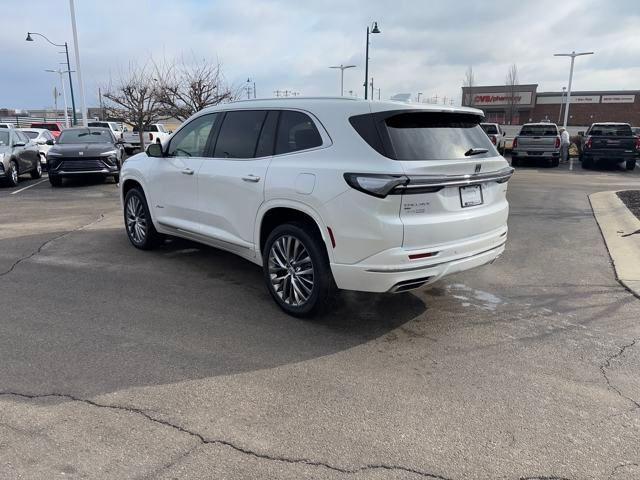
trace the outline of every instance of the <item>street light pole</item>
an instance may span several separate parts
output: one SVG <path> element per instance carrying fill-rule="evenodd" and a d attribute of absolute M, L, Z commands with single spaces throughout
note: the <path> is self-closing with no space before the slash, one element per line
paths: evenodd
<path fill-rule="evenodd" d="M 340 64 L 339 66 L 331 66 L 328 68 L 336 69 L 340 69 L 341 71 L 341 96 L 344 96 L 344 70 L 346 69 L 355 67 L 357 65 L 344 65 Z"/>
<path fill-rule="evenodd" d="M 367 99 L 368 97 L 368 74 L 369 52 L 369 37 L 370 33 L 374 34 L 381 33 L 378 27 L 377 22 L 374 22 L 371 31 L 369 26 L 367 26 L 366 35 L 366 41 L 365 64 L 365 69 L 364 92 L 364 98 Z"/>
<path fill-rule="evenodd" d="M 34 41 L 31 35 L 37 35 L 45 39 L 49 43 L 57 47 L 64 47 L 65 49 L 66 60 L 68 76 L 70 87 L 71 100 L 72 104 L 73 124 L 77 126 L 77 121 L 75 103 L 74 93 L 71 72 L 72 72 L 69 59 L 68 46 L 66 41 L 64 44 L 57 44 L 48 39 L 45 35 L 35 32 L 28 32 L 27 34 L 26 41 Z"/>
<path fill-rule="evenodd" d="M 87 113 L 85 91 L 82 76 L 80 61 L 80 57 L 78 44 L 78 40 L 75 16 L 74 0 L 69 0 L 72 29 L 73 34 L 75 55 L 78 80 L 80 85 L 81 103 L 81 111 L 83 119 L 83 125 L 88 128 L 88 117 Z"/>
<path fill-rule="evenodd" d="M 558 56 L 571 57 L 569 81 L 567 89 L 566 103 L 565 107 L 563 127 L 566 129 L 567 126 L 571 94 L 572 81 L 574 66 L 575 58 L 579 56 L 590 55 L 594 54 L 594 52 L 585 52 L 577 53 L 574 51 L 570 52 L 572 53 L 554 54 L 554 56 Z"/>
<path fill-rule="evenodd" d="M 566 87 L 562 87 L 561 103 L 560 106 L 558 118 L 558 124 L 559 124 L 561 120 L 564 103 L 564 100 L 566 91 Z"/>
<path fill-rule="evenodd" d="M 62 91 L 63 95 L 64 103 L 64 109 L 65 107 L 64 114 L 65 124 L 66 128 L 69 128 L 69 124 L 68 109 L 67 101 L 66 90 L 64 86 L 64 74 L 68 72 L 60 69 L 57 70 L 47 69 L 46 72 L 55 73 L 59 74 Z"/>

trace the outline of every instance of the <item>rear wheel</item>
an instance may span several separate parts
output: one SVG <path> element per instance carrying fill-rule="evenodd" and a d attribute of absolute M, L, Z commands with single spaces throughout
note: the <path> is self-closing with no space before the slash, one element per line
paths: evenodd
<path fill-rule="evenodd" d="M 11 187 L 17 186 L 19 181 L 19 174 L 18 167 L 16 161 L 10 161 L 6 179 L 7 184 Z"/>
<path fill-rule="evenodd" d="M 630 171 L 635 169 L 636 165 L 636 160 L 634 159 L 632 160 L 627 160 L 626 163 L 626 170 L 628 170 Z"/>
<path fill-rule="evenodd" d="M 119 182 L 120 175 L 119 174 L 115 174 L 113 175 L 114 183 L 116 184 L 120 183 Z"/>
<path fill-rule="evenodd" d="M 31 171 L 31 178 L 33 179 L 37 179 L 41 178 L 42 174 L 42 166 L 40 160 L 40 158 L 38 158 L 37 164 L 35 168 Z"/>
<path fill-rule="evenodd" d="M 263 255 L 263 265 L 264 277 L 268 290 L 280 308 L 290 315 L 298 317 L 310 317 L 316 315 L 329 308 L 336 289 L 323 240 L 317 235 L 310 234 L 303 224 L 293 223 L 278 226 L 271 233 L 266 242 Z"/>
<path fill-rule="evenodd" d="M 585 169 L 591 169 L 593 166 L 593 161 L 591 158 L 587 157 L 582 157 L 582 168 Z"/>
<path fill-rule="evenodd" d="M 559 159 L 552 159 L 550 163 L 550 167 L 554 168 L 555 167 L 559 167 Z"/>
<path fill-rule="evenodd" d="M 145 250 L 149 250 L 159 245 L 163 241 L 163 236 L 157 232 L 153 224 L 144 193 L 138 188 L 133 188 L 127 192 L 124 204 L 124 219 L 127 235 L 131 243 L 137 248 Z"/>
<path fill-rule="evenodd" d="M 520 160 L 517 158 L 512 158 L 511 165 L 512 167 L 516 167 L 520 165 Z"/>

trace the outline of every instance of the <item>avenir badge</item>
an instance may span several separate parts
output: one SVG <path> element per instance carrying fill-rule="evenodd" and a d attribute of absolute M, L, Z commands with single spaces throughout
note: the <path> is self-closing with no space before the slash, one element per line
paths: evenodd
<path fill-rule="evenodd" d="M 475 174 L 480 173 L 481 169 L 481 164 L 476 164 L 475 167 Z"/>

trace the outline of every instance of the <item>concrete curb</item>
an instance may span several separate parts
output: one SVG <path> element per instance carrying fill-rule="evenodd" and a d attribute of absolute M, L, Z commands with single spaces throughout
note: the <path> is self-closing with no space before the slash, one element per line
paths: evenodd
<path fill-rule="evenodd" d="M 618 197 L 615 192 L 600 192 L 591 194 L 589 198 L 594 215 L 599 226 L 607 247 L 615 269 L 617 280 L 626 288 L 637 297 L 640 298 L 640 233 L 629 235 L 633 232 L 640 230 L 640 221 L 624 204 Z"/>

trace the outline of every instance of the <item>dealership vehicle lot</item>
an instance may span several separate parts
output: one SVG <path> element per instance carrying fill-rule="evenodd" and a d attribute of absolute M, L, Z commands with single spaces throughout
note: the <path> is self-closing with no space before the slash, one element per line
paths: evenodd
<path fill-rule="evenodd" d="M 591 192 L 638 187 L 640 171 L 573 169 L 562 163 L 558 169 L 519 167 L 509 184 L 509 239 L 504 255 L 493 264 L 446 278 L 429 289 L 398 295 L 342 293 L 336 311 L 310 322 L 291 318 L 278 309 L 261 283 L 261 268 L 230 254 L 178 239 L 148 253 L 131 248 L 124 232 L 117 187 L 111 182 L 72 180 L 54 190 L 47 181 L 23 179 L 17 187 L 0 189 L 0 303 L 0 478 L 135 478 L 386 478 L 493 479 L 500 478 L 631 479 L 640 477 L 640 323 L 640 302 L 617 283 L 587 196 Z"/>

